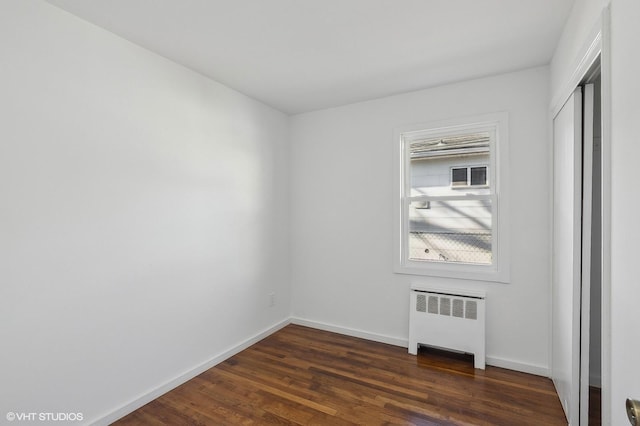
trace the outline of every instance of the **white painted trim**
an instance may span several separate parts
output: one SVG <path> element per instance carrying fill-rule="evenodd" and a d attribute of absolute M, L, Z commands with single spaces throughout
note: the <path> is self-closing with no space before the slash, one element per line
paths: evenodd
<path fill-rule="evenodd" d="M 96 425 L 108 425 L 143 406 L 171 390 L 190 380 L 200 374 L 258 342 L 288 325 L 291 319 L 287 318 L 271 326 L 266 329 L 232 347 L 213 357 L 207 361 L 190 369 L 165 383 L 140 396 L 132 401 L 105 415 L 89 422 L 89 424 Z"/>
<path fill-rule="evenodd" d="M 611 169 L 611 156 L 612 148 L 611 125 L 612 118 L 611 111 L 611 43 L 610 6 L 603 10 L 601 19 L 602 31 L 601 76 L 601 117 L 602 121 L 601 158 L 602 171 L 601 178 L 602 189 L 601 193 L 602 251 L 602 290 L 601 333 L 602 337 L 601 378 L 602 391 L 601 400 L 602 422 L 604 426 L 610 425 L 612 417 L 611 384 L 611 190 L 612 186 Z"/>
<path fill-rule="evenodd" d="M 408 348 L 408 339 L 373 333 L 357 329 L 349 328 L 317 321 L 309 320 L 297 317 L 291 317 L 291 323 L 308 327 L 373 341 L 401 347 Z M 490 356 L 486 356 L 486 364 L 492 366 L 545 377 L 549 377 L 549 368 L 541 365 L 530 364 L 498 357 Z"/>
<path fill-rule="evenodd" d="M 571 76 L 562 87 L 559 93 L 554 94 L 551 105 L 552 113 L 552 119 L 556 116 L 566 102 L 585 76 L 597 58 L 601 54 L 602 48 L 602 20 L 600 20 L 591 31 L 584 46 L 580 51 L 579 58 L 576 62 L 576 65 Z"/>
<path fill-rule="evenodd" d="M 393 265 L 395 273 L 443 277 L 505 283 L 510 283 L 509 188 L 509 131 L 508 112 L 497 112 L 468 117 L 463 117 L 433 122 L 401 126 L 394 129 L 392 147 L 393 171 L 394 175 L 393 196 Z M 443 136 L 468 131 L 481 131 L 494 132 L 493 142 L 490 147 L 490 181 L 494 184 L 492 196 L 494 208 L 492 219 L 492 246 L 494 250 L 494 263 L 490 265 L 461 264 L 430 262 L 422 262 L 409 260 L 406 254 L 408 249 L 408 221 L 406 212 L 408 200 L 416 198 L 437 200 L 445 197 L 408 197 L 405 189 L 409 186 L 407 172 L 409 157 L 404 145 L 413 139 L 427 135 Z"/>
<path fill-rule="evenodd" d="M 553 231 L 554 225 L 554 213 L 553 215 L 554 206 L 553 202 L 554 198 L 554 185 L 555 173 L 553 165 L 554 163 L 554 147 L 553 120 L 555 116 L 549 108 L 548 120 L 549 124 L 547 133 L 549 142 L 548 151 L 549 178 L 548 185 L 548 202 L 547 217 L 549 225 L 548 234 L 548 248 L 547 253 L 549 254 L 548 261 L 549 270 L 548 271 L 548 304 L 549 312 L 548 319 L 547 358 L 549 366 L 549 373 L 548 377 L 550 377 L 554 367 L 553 358 L 553 325 L 554 321 L 553 308 L 553 247 L 554 235 Z"/>
<path fill-rule="evenodd" d="M 535 375 L 545 377 L 550 377 L 550 369 L 542 365 L 523 363 L 521 362 L 493 356 L 487 356 L 486 361 L 487 365 L 521 372 Z"/>
<path fill-rule="evenodd" d="M 592 245 L 592 223 L 593 165 L 594 130 L 594 110 L 595 106 L 594 83 L 584 85 L 582 160 L 583 165 L 582 176 L 582 242 L 581 281 L 580 358 L 580 425 L 588 426 L 589 420 L 589 398 L 590 350 L 591 338 L 590 334 L 591 314 L 591 271 L 592 259 L 591 255 Z"/>
<path fill-rule="evenodd" d="M 309 320 L 297 317 L 291 317 L 291 323 L 294 324 L 335 333 L 382 343 L 408 348 L 408 338 L 401 338 L 375 333 L 369 332 L 362 330 L 345 327 L 340 326 L 317 321 Z"/>

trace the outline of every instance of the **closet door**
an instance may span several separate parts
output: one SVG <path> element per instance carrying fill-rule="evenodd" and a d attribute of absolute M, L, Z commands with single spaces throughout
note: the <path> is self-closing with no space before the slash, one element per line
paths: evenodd
<path fill-rule="evenodd" d="M 568 100 L 553 120 L 553 235 L 552 258 L 552 378 L 567 418 L 570 425 L 578 425 L 580 409 L 580 351 L 581 265 L 581 242 L 582 222 L 581 218 L 582 178 L 582 94 L 579 87 Z"/>

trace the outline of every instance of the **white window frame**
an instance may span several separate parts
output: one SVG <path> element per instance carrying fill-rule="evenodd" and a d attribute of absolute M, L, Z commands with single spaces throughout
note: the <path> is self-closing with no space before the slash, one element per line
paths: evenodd
<path fill-rule="evenodd" d="M 395 129 L 393 142 L 394 156 L 394 242 L 394 271 L 395 273 L 509 283 L 509 221 L 508 196 L 509 172 L 507 131 L 508 127 L 508 113 L 495 113 L 478 116 L 405 126 Z M 443 197 L 411 196 L 409 144 L 413 141 L 426 138 L 451 136 L 458 133 L 489 132 L 491 136 L 488 175 L 492 193 L 486 196 L 492 203 L 492 264 L 488 265 L 416 260 L 409 259 L 409 206 L 412 201 L 444 201 Z M 466 199 L 465 195 L 447 197 L 448 200 Z M 461 188 L 474 188 L 482 186 L 466 186 Z"/>

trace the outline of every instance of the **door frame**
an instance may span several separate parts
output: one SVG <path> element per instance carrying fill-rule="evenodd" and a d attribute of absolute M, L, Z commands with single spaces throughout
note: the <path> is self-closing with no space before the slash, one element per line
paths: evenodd
<path fill-rule="evenodd" d="M 591 296 L 592 232 L 593 221 L 592 214 L 593 184 L 597 183 L 593 179 L 594 117 L 594 83 L 588 83 L 583 86 L 583 92 L 582 149 L 582 195 L 581 206 L 582 212 L 581 261 L 581 290 L 580 343 L 579 394 L 580 426 L 588 426 L 589 421 L 590 351 Z"/>
<path fill-rule="evenodd" d="M 602 344 L 601 399 L 602 425 L 611 425 L 611 410 L 612 406 L 611 395 L 611 186 L 611 43 L 610 10 L 608 5 L 602 11 L 600 18 L 586 39 L 578 59 L 574 61 L 572 76 L 562 85 L 563 89 L 552 100 L 549 117 L 550 129 L 553 129 L 553 120 L 562 107 L 587 74 L 596 60 L 600 57 L 601 87 L 601 119 L 602 123 L 601 146 L 601 165 L 602 169 L 601 182 L 601 228 L 602 246 L 601 250 L 602 268 L 601 282 L 602 286 L 602 323 L 601 328 Z M 551 364 L 552 356 L 552 321 L 549 321 L 549 359 Z M 549 191 L 552 202 L 553 179 L 549 184 Z M 550 201 L 549 218 L 553 218 L 553 205 Z M 550 306 L 552 306 L 552 295 L 550 291 Z M 553 243 L 553 238 L 551 234 L 550 247 Z M 550 154 L 553 161 L 553 150 Z"/>

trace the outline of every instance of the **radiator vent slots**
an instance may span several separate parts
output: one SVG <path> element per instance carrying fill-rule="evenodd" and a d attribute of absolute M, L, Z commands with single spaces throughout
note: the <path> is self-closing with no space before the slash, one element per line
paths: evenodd
<path fill-rule="evenodd" d="M 450 303 L 451 299 L 447 297 L 440 297 L 440 315 L 445 315 L 449 316 L 451 315 L 450 310 Z"/>
<path fill-rule="evenodd" d="M 437 296 L 429 296 L 428 313 L 437 314 L 439 313 L 439 301 L 438 303 L 439 297 Z"/>
<path fill-rule="evenodd" d="M 416 310 L 419 312 L 426 312 L 426 295 L 422 294 L 418 295 L 417 294 Z"/>
<path fill-rule="evenodd" d="M 477 320 L 477 312 L 478 310 L 476 301 L 467 301 L 466 303 L 465 318 Z"/>
<path fill-rule="evenodd" d="M 454 299 L 453 301 L 453 305 L 452 316 L 460 318 L 464 318 L 464 310 L 463 305 L 464 307 L 464 301 L 461 299 Z"/>
<path fill-rule="evenodd" d="M 469 353 L 474 355 L 474 366 L 481 369 L 485 369 L 485 341 L 486 293 L 481 290 L 474 290 L 428 287 L 418 284 L 412 284 L 410 296 L 409 335 L 408 349 L 410 354 L 417 355 L 419 346 L 424 345 L 442 349 Z"/>
<path fill-rule="evenodd" d="M 425 313 L 442 315 L 468 319 L 477 320 L 477 301 L 473 300 L 444 296 L 429 295 L 423 294 L 418 294 L 416 298 L 416 311 Z"/>

